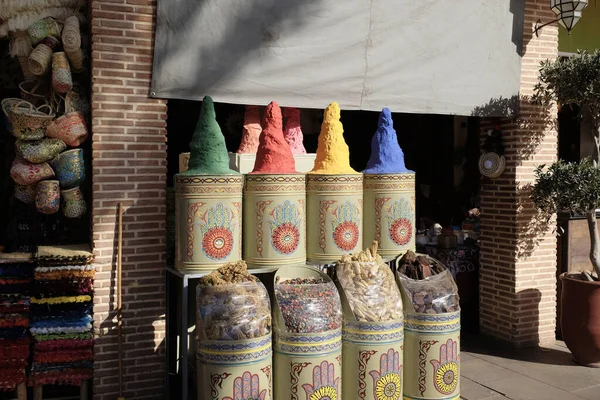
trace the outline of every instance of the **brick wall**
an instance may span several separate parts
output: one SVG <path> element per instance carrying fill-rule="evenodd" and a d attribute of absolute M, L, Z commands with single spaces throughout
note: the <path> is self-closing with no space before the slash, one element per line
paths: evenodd
<path fill-rule="evenodd" d="M 149 0 L 92 0 L 92 80 L 93 202 L 93 242 L 97 266 L 95 303 L 94 308 L 96 331 L 94 393 L 94 399 L 115 399 L 118 387 L 116 319 L 115 314 L 116 226 L 117 204 L 122 201 L 125 209 L 123 220 L 123 265 L 124 371 L 125 399 L 153 399 L 164 398 L 165 368 L 164 341 L 165 286 L 164 282 L 166 225 L 166 102 L 148 98 L 152 64 L 153 36 L 156 2 Z"/>
<path fill-rule="evenodd" d="M 543 28 L 539 37 L 532 33 L 538 18 L 544 23 L 556 19 L 547 0 L 526 0 L 522 66 L 520 109 L 519 118 L 483 122 L 482 139 L 491 124 L 500 124 L 506 149 L 507 171 L 498 179 L 483 179 L 481 192 L 482 224 L 481 271 L 480 288 L 480 325 L 483 332 L 512 342 L 517 345 L 529 345 L 553 341 L 555 333 L 556 300 L 556 238 L 552 231 L 555 224 L 554 220 L 547 222 L 546 216 L 539 215 L 530 200 L 528 186 L 534 182 L 534 170 L 537 165 L 555 161 L 557 153 L 556 108 L 544 109 L 530 104 L 527 97 L 533 94 L 533 87 L 536 82 L 540 61 L 557 57 L 558 41 L 558 31 L 556 23 Z"/>

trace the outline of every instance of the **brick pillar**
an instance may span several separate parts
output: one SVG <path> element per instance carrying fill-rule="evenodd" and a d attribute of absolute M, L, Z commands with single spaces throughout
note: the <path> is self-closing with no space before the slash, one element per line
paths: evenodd
<path fill-rule="evenodd" d="M 95 285 L 94 314 L 96 336 L 95 353 L 94 399 L 115 400 L 118 388 L 117 336 L 115 312 L 116 298 L 117 203 L 122 202 L 125 210 L 123 218 L 123 298 L 124 336 L 123 346 L 125 399 L 164 399 L 165 370 L 164 339 L 166 240 L 166 102 L 148 98 L 152 66 L 153 36 L 156 2 L 151 0 L 92 0 L 92 110 L 93 172 L 93 243 L 97 266 Z"/>
<path fill-rule="evenodd" d="M 556 293 L 556 237 L 552 232 L 555 222 L 538 213 L 530 200 L 528 186 L 534 182 L 534 170 L 537 165 L 552 163 L 557 157 L 556 108 L 544 109 L 531 105 L 527 97 L 532 95 L 537 78 L 540 60 L 557 58 L 558 48 L 558 31 L 556 23 L 543 28 L 539 37 L 532 33 L 538 18 L 544 23 L 556 19 L 547 0 L 526 0 L 522 63 L 520 111 L 518 118 L 493 121 L 483 121 L 482 138 L 492 122 L 500 124 L 506 149 L 507 171 L 498 179 L 483 179 L 481 192 L 482 230 L 480 296 L 480 325 L 482 332 L 510 341 L 519 347 L 554 341 L 555 337 Z"/>

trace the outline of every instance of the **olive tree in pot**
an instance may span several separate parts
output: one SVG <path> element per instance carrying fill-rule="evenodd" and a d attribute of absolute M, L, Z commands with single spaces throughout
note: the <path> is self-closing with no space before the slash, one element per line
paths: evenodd
<path fill-rule="evenodd" d="M 536 170 L 536 180 L 533 190 L 533 201 L 539 209 L 550 214 L 560 211 L 567 211 L 586 216 L 591 240 L 590 259 L 592 268 L 588 271 L 561 275 L 562 285 L 561 310 L 561 328 L 564 341 L 578 363 L 588 366 L 600 367 L 600 235 L 596 211 L 600 206 L 600 52 L 590 53 L 581 50 L 577 55 L 564 59 L 546 61 L 541 64 L 539 81 L 535 88 L 534 102 L 548 105 L 555 100 L 560 106 L 567 107 L 574 104 L 578 106 L 582 113 L 581 118 L 588 118 L 595 144 L 592 158 L 575 163 L 556 162 L 547 168 L 543 165 Z"/>

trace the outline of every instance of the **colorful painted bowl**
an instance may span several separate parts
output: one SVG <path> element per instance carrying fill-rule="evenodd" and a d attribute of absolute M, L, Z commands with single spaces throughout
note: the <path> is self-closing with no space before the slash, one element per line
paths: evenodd
<path fill-rule="evenodd" d="M 15 143 L 16 152 L 27 161 L 36 164 L 52 160 L 56 156 L 67 148 L 67 147 L 63 141 L 59 139 L 44 139 L 37 141 L 31 141 L 17 140 Z"/>
<path fill-rule="evenodd" d="M 74 149 L 58 154 L 50 163 L 56 174 L 56 176 L 60 183 L 61 188 L 68 189 L 80 186 L 85 181 L 85 166 L 83 154 L 83 149 Z"/>
<path fill-rule="evenodd" d="M 30 185 L 54 177 L 55 173 L 48 163 L 33 164 L 26 161 L 22 157 L 17 157 L 13 162 L 11 167 L 10 174 L 16 184 L 23 185 Z"/>
<path fill-rule="evenodd" d="M 38 184 L 24 185 L 15 184 L 15 190 L 14 197 L 26 204 L 32 204 L 35 202 L 37 185 Z"/>
<path fill-rule="evenodd" d="M 53 214 L 59 211 L 60 205 L 60 190 L 59 181 L 53 180 L 46 180 L 38 183 L 36 194 L 36 208 L 40 213 L 47 214 Z"/>
<path fill-rule="evenodd" d="M 50 123 L 46 132 L 46 136 L 52 138 L 61 139 L 69 148 L 77 147 L 84 143 L 88 136 L 88 131 L 83 113 L 79 112 L 71 112 L 60 117 Z"/>
<path fill-rule="evenodd" d="M 79 187 L 76 187 L 71 189 L 61 191 L 61 195 L 63 200 L 63 212 L 66 218 L 78 218 L 84 215 L 87 210 L 87 206 L 82 193 Z"/>

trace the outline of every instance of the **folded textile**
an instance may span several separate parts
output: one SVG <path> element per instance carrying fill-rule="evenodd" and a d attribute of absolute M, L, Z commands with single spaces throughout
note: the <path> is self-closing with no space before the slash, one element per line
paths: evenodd
<path fill-rule="evenodd" d="M 27 381 L 27 378 L 25 372 L 25 368 L 8 368 L 4 369 L 0 369 L 0 391 L 10 391 L 15 390 L 16 386 Z"/>
<path fill-rule="evenodd" d="M 26 337 L 27 331 L 27 329 L 23 327 L 17 327 L 13 328 L 1 328 L 0 331 L 0 339 L 20 339 L 24 337 Z"/>
<path fill-rule="evenodd" d="M 32 372 L 28 382 L 30 386 L 44 385 L 48 384 L 69 385 L 79 386 L 84 381 L 93 378 L 93 369 L 91 368 L 86 369 L 82 368 L 77 369 L 75 368 L 70 368 L 59 371 L 37 372 Z"/>
<path fill-rule="evenodd" d="M 65 326 L 57 327 L 35 328 L 30 328 L 31 334 L 35 337 L 40 334 L 44 335 L 48 334 L 71 333 L 84 333 L 92 330 L 92 323 L 87 323 L 77 326 Z"/>
<path fill-rule="evenodd" d="M 29 297 L 18 295 L 20 294 L 0 294 L 0 313 L 4 314 L 11 313 L 29 313 Z"/>
<path fill-rule="evenodd" d="M 69 340 L 92 340 L 93 336 L 92 330 L 88 332 L 73 333 L 51 334 L 44 334 L 36 335 L 35 339 L 38 345 L 46 341 L 52 341 L 60 339 Z"/>
<path fill-rule="evenodd" d="M 34 264 L 29 263 L 25 264 L 0 264 L 0 277 L 5 278 L 26 278 L 31 279 L 33 276 Z"/>
<path fill-rule="evenodd" d="M 21 368 L 23 368 L 27 366 L 29 362 L 29 355 L 28 353 L 26 357 L 7 358 L 1 359 L 0 360 L 0 369 Z"/>
<path fill-rule="evenodd" d="M 93 369 L 93 361 L 78 361 L 70 363 L 46 364 L 39 364 L 35 362 L 32 363 L 31 372 L 43 372 L 58 371 L 72 369 Z"/>
<path fill-rule="evenodd" d="M 57 270 L 59 271 L 39 272 L 34 272 L 34 280 L 46 280 L 67 279 L 71 278 L 75 279 L 88 278 L 93 278 L 95 274 L 95 270 Z"/>
<path fill-rule="evenodd" d="M 58 265 L 54 266 L 39 266 L 35 268 L 35 272 L 41 273 L 59 271 L 57 272 L 68 271 L 95 271 L 94 265 Z"/>
<path fill-rule="evenodd" d="M 28 315 L 24 314 L 0 314 L 0 328 L 7 328 L 22 327 L 27 328 L 29 325 L 29 319 Z"/>
<path fill-rule="evenodd" d="M 31 304 L 51 304 L 72 303 L 76 303 L 87 302 L 91 301 L 91 296 L 87 295 L 82 295 L 78 296 L 65 296 L 46 298 L 36 298 L 34 297 L 30 299 Z"/>
<path fill-rule="evenodd" d="M 30 304 L 30 313 L 32 317 L 45 316 L 79 316 L 83 314 L 90 314 L 92 311 L 92 302 L 85 302 L 83 303 L 65 303 L 52 305 L 48 304 Z"/>
<path fill-rule="evenodd" d="M 71 296 L 92 294 L 93 282 L 92 278 L 78 278 L 76 279 L 62 279 L 46 281 L 44 280 L 34 281 L 33 288 L 33 292 L 37 298 L 42 298 L 60 296 Z"/>
<path fill-rule="evenodd" d="M 94 320 L 91 315 L 83 315 L 72 318 L 56 317 L 47 317 L 33 318 L 30 324 L 31 328 L 42 328 L 65 327 L 82 326 L 90 323 Z"/>
<path fill-rule="evenodd" d="M 34 351 L 46 352 L 51 351 L 64 350 L 87 349 L 92 349 L 94 344 L 93 339 L 78 339 L 76 338 L 72 339 L 54 339 L 50 340 L 36 341 L 34 345 Z"/>
<path fill-rule="evenodd" d="M 93 361 L 93 353 L 92 349 L 78 349 L 74 350 L 59 350 L 47 352 L 38 351 L 34 352 L 33 356 L 34 362 L 39 364 L 54 363 L 70 363 L 78 361 Z"/>
<path fill-rule="evenodd" d="M 30 353 L 30 349 L 29 340 L 26 341 L 22 339 L 18 339 L 14 340 L 0 340 L 0 360 L 5 359 L 18 359 L 27 358 Z"/>

